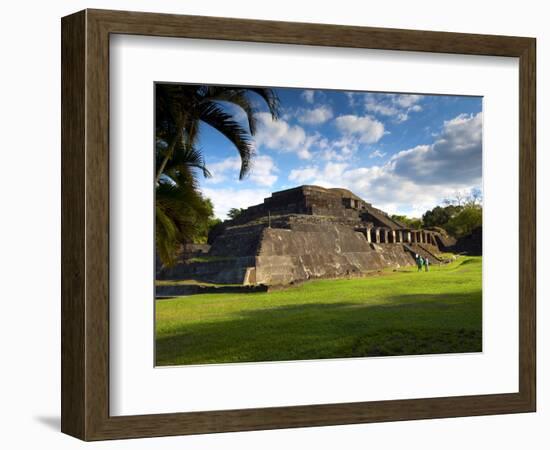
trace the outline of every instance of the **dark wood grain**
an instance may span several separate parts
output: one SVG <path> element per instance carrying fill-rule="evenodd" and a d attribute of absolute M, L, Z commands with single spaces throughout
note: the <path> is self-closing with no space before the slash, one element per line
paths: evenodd
<path fill-rule="evenodd" d="M 520 392 L 531 405 L 534 411 L 536 407 L 536 43 L 533 38 L 520 57 L 520 62 L 519 149 L 519 243 L 519 366 L 520 372 L 519 376 Z"/>
<path fill-rule="evenodd" d="M 62 300 L 61 311 L 62 315 L 61 344 L 62 360 L 61 381 L 62 385 L 61 426 L 62 431 L 83 438 L 86 429 L 83 414 L 85 407 L 85 320 L 84 308 L 85 296 L 85 247 L 84 243 L 85 229 L 85 120 L 85 11 L 63 18 L 62 27 L 62 127 L 61 131 L 62 153 L 61 167 L 62 177 L 61 189 L 62 199 L 61 209 L 62 217 L 61 227 L 62 233 L 62 275 L 61 282 Z"/>
<path fill-rule="evenodd" d="M 536 231 L 535 162 L 535 40 L 530 38 L 293 23 L 114 11 L 87 10 L 62 19 L 62 379 L 62 431 L 85 440 L 111 439 L 359 423 L 524 412 L 534 411 L 536 403 L 535 361 L 536 357 L 535 334 Z M 114 33 L 288 44 L 518 57 L 520 62 L 520 186 L 519 343 L 519 392 L 504 394 L 284 407 L 237 410 L 113 417 L 109 415 L 109 81 L 109 35 Z"/>
<path fill-rule="evenodd" d="M 227 18 L 116 11 L 88 10 L 89 17 L 102 23 L 110 32 L 116 33 L 153 36 L 179 37 L 287 44 L 411 51 L 501 56 L 521 56 L 530 38 L 412 30 L 318 24 L 236 19 Z"/>

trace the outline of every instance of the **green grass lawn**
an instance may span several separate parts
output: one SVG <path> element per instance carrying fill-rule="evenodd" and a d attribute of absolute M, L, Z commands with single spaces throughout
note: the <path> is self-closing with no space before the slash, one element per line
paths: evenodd
<path fill-rule="evenodd" d="M 156 301 L 156 365 L 169 365 L 267 361 L 466 352 L 480 352 L 482 344 L 481 336 L 482 324 L 481 257 L 459 257 L 455 262 L 442 266 L 430 266 L 430 272 L 417 273 L 414 267 L 358 279 L 318 280 L 284 290 L 266 293 L 226 294 L 206 294 Z"/>

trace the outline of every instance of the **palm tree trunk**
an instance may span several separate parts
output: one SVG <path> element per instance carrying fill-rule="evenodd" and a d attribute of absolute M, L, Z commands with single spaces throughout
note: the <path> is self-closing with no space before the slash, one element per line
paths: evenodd
<path fill-rule="evenodd" d="M 157 171 L 155 179 L 155 185 L 159 184 L 160 177 L 164 171 L 166 165 L 172 156 L 178 141 L 181 137 L 183 127 L 183 123 L 178 123 L 176 129 L 176 133 L 171 140 L 168 147 L 164 158 L 162 162 Z"/>

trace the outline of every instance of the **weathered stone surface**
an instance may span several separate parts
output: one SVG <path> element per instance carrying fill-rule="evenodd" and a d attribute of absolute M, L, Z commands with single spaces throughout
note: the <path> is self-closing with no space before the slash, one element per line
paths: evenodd
<path fill-rule="evenodd" d="M 183 262 L 169 268 L 163 268 L 157 275 L 157 279 L 166 280 L 192 280 L 220 284 L 242 284 L 246 274 L 247 268 L 255 266 L 255 256 L 245 256 L 243 257 L 227 257 L 227 259 L 195 262 Z"/>
<path fill-rule="evenodd" d="M 205 261 L 195 262 L 183 261 L 173 268 L 160 270 L 160 279 L 192 279 L 217 283 L 235 283 L 249 285 L 279 286 L 311 279 L 356 276 L 388 267 L 397 267 L 415 264 L 414 253 L 420 253 L 433 259 L 446 239 L 436 230 L 410 230 L 384 212 L 374 207 L 346 189 L 327 189 L 316 186 L 301 186 L 296 188 L 274 193 L 261 204 L 248 208 L 237 219 L 224 222 L 209 238 L 211 246 Z"/>
<path fill-rule="evenodd" d="M 214 240 L 208 255 L 225 257 L 226 256 L 236 257 L 256 255 L 260 244 L 260 235 L 266 224 L 260 223 L 258 224 L 235 226 L 228 228 Z"/>
<path fill-rule="evenodd" d="M 373 206 L 346 189 L 336 188 L 328 189 L 317 186 L 305 185 L 290 189 L 273 193 L 271 197 L 266 198 L 263 203 L 247 208 L 241 216 L 231 223 L 235 225 L 247 223 L 253 220 L 270 215 L 277 216 L 293 214 L 319 216 L 327 216 L 344 218 L 359 222 L 372 222 L 377 226 L 382 226 L 394 229 L 404 227 L 400 223 L 392 219 L 389 215 Z"/>
<path fill-rule="evenodd" d="M 271 285 L 287 284 L 293 282 L 316 278 L 329 278 L 358 275 L 374 270 L 389 267 L 397 267 L 414 264 L 414 257 L 399 244 L 392 244 L 384 246 L 369 244 L 363 234 L 338 225 L 331 225 L 327 226 L 317 225 L 317 230 L 301 231 L 274 229 L 264 229 L 260 253 L 256 260 L 256 282 Z"/>
<path fill-rule="evenodd" d="M 426 230 L 433 232 L 437 247 L 442 250 L 447 251 L 451 251 L 456 244 L 457 240 L 453 237 L 448 235 L 446 231 L 442 228 L 438 227 L 431 227 Z"/>

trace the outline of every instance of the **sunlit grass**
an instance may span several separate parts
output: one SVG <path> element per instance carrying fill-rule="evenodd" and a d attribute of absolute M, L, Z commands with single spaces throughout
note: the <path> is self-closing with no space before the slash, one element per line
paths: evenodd
<path fill-rule="evenodd" d="M 459 257 L 455 262 L 445 265 L 431 265 L 429 272 L 418 272 L 416 267 L 401 268 L 397 271 L 383 271 L 379 276 L 351 279 L 313 281 L 284 290 L 266 293 L 218 294 L 204 294 L 156 301 L 156 360 L 158 365 L 197 364 L 254 361 L 271 361 L 438 353 L 481 352 L 481 257 Z"/>

